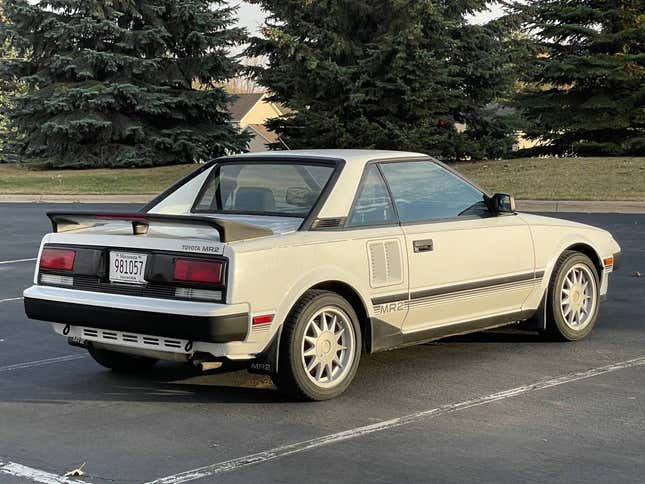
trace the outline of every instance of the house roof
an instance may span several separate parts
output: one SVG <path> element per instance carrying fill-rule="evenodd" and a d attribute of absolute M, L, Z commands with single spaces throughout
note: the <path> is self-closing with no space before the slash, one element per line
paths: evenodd
<path fill-rule="evenodd" d="M 279 136 L 274 132 L 267 129 L 264 125 L 260 124 L 249 124 L 247 128 L 251 129 L 260 136 L 268 143 L 275 143 L 279 141 Z"/>
<path fill-rule="evenodd" d="M 242 119 L 264 95 L 264 93 L 243 93 L 241 94 L 235 94 L 235 99 L 230 107 L 231 116 L 233 121 L 238 122 L 242 120 Z"/>

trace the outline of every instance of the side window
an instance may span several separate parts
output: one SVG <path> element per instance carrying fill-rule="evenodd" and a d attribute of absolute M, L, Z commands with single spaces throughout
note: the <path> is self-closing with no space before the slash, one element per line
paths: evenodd
<path fill-rule="evenodd" d="M 368 166 L 366 175 L 360 188 L 360 192 L 354 204 L 348 225 L 351 227 L 373 225 L 379 225 L 397 222 L 396 221 L 391 199 L 381 175 L 376 165 L 373 164 Z"/>
<path fill-rule="evenodd" d="M 387 163 L 381 165 L 385 177 L 392 193 L 401 222 L 411 222 L 471 215 L 483 217 L 488 216 L 489 212 L 483 198 L 483 193 L 457 176 L 437 164 L 430 161 Z"/>

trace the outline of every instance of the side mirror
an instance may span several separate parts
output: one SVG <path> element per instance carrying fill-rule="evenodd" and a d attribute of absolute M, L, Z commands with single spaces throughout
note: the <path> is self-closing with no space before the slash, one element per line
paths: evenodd
<path fill-rule="evenodd" d="M 493 212 L 497 214 L 504 213 L 511 213 L 515 212 L 516 208 L 515 200 L 513 196 L 509 194 L 497 193 L 490 200 L 490 205 Z"/>
<path fill-rule="evenodd" d="M 306 188 L 298 187 L 288 187 L 286 191 L 285 199 L 286 203 L 293 206 L 300 207 L 308 208 L 314 203 L 316 198 L 316 194 L 310 190 Z"/>

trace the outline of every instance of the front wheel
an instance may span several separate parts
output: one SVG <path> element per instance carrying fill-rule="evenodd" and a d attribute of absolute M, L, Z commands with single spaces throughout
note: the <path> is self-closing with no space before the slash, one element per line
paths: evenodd
<path fill-rule="evenodd" d="M 344 298 L 333 292 L 318 290 L 310 290 L 299 300 L 285 323 L 282 334 L 280 348 L 278 374 L 274 376 L 274 381 L 279 390 L 293 398 L 309 400 L 325 400 L 338 396 L 346 390 L 355 376 L 360 361 L 361 347 L 361 333 L 356 313 L 352 307 Z"/>
<path fill-rule="evenodd" d="M 584 254 L 573 251 L 565 251 L 559 258 L 555 265 L 548 291 L 547 325 L 546 336 L 559 340 L 570 341 L 580 340 L 589 334 L 595 325 L 599 308 L 599 279 L 597 271 L 592 261 Z"/>

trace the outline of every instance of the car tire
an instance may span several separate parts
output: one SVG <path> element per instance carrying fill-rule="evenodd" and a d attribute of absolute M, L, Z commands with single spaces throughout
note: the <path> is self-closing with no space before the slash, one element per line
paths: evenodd
<path fill-rule="evenodd" d="M 320 401 L 333 398 L 343 393 L 353 380 L 359 364 L 362 346 L 360 325 L 355 311 L 349 302 L 337 294 L 329 291 L 319 290 L 309 290 L 301 298 L 294 307 L 284 324 L 279 350 L 278 373 L 273 376 L 273 381 L 281 392 L 290 397 L 300 400 Z"/>
<path fill-rule="evenodd" d="M 597 319 L 600 299 L 599 294 L 600 281 L 596 267 L 587 255 L 574 251 L 565 251 L 556 261 L 547 294 L 547 312 L 546 329 L 543 333 L 548 339 L 563 341 L 576 341 L 584 338 L 592 331 Z"/>
<path fill-rule="evenodd" d="M 151 368 L 157 363 L 157 359 L 133 355 L 91 347 L 87 351 L 97 363 L 116 372 L 126 373 L 133 373 L 145 371 Z"/>

